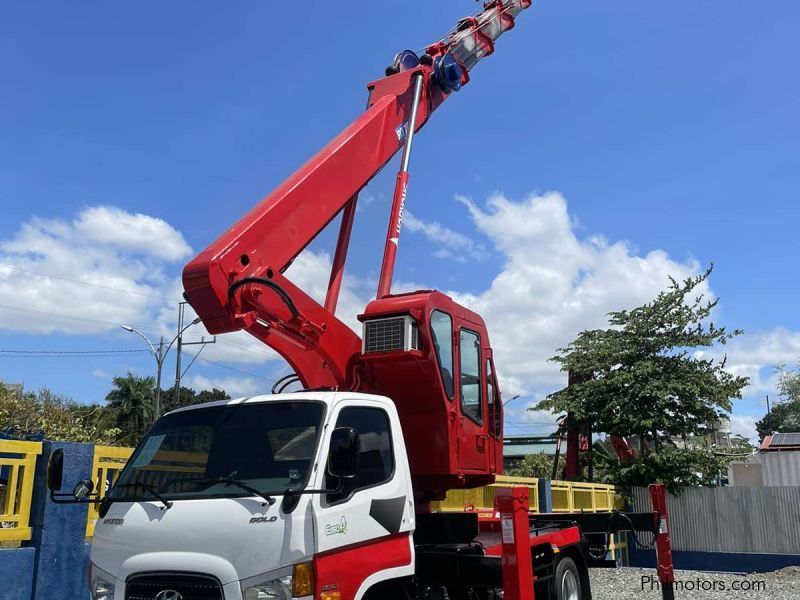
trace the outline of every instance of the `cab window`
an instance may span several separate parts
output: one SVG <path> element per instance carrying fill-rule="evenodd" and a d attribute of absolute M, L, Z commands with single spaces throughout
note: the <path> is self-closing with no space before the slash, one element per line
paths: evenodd
<path fill-rule="evenodd" d="M 483 420 L 480 365 L 481 361 L 481 351 L 480 338 L 477 333 L 461 328 L 459 336 L 460 372 L 460 390 L 462 413 L 480 424 Z"/>
<path fill-rule="evenodd" d="M 392 479 L 395 467 L 388 414 L 382 409 L 366 407 L 348 407 L 341 410 L 335 427 L 353 427 L 358 434 L 360 451 L 359 472 L 356 477 L 345 481 L 343 490 L 336 494 L 328 494 L 325 499 L 329 505 L 348 500 L 356 491 L 377 486 Z M 335 489 L 339 483 L 338 479 L 326 474 L 326 488 Z"/>
<path fill-rule="evenodd" d="M 494 377 L 493 367 L 491 359 L 487 359 L 486 364 L 487 398 L 490 407 L 491 421 L 491 434 L 498 439 L 502 438 L 502 406 L 499 394 L 495 384 Z"/>
<path fill-rule="evenodd" d="M 446 313 L 436 310 L 431 313 L 431 336 L 436 354 L 445 393 L 448 399 L 452 400 L 454 391 L 453 370 L 454 363 L 453 356 L 452 318 Z"/>

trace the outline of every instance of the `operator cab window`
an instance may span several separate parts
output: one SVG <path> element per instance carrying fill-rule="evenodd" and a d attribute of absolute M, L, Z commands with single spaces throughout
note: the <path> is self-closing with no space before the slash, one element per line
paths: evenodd
<path fill-rule="evenodd" d="M 487 400 L 490 409 L 491 433 L 496 439 L 502 439 L 502 407 L 500 397 L 495 385 L 493 367 L 491 359 L 487 359 L 486 364 L 487 392 Z"/>
<path fill-rule="evenodd" d="M 454 391 L 453 372 L 454 361 L 453 358 L 453 349 L 452 320 L 449 314 L 436 310 L 431 313 L 430 323 L 432 339 L 437 358 L 445 393 L 448 399 L 452 400 Z"/>
<path fill-rule="evenodd" d="M 480 368 L 481 364 L 481 346 L 478 334 L 461 328 L 459 338 L 460 362 L 460 389 L 462 413 L 477 423 L 482 423 L 483 418 Z"/>
<path fill-rule="evenodd" d="M 326 499 L 328 504 L 334 504 L 347 500 L 357 491 L 377 486 L 392 479 L 395 468 L 389 418 L 383 409 L 364 407 L 347 407 L 340 412 L 335 427 L 353 427 L 358 434 L 360 449 L 359 472 L 356 478 L 345 480 L 343 490 L 336 494 L 327 494 Z M 340 481 L 327 473 L 326 478 L 326 489 L 335 489 Z"/>

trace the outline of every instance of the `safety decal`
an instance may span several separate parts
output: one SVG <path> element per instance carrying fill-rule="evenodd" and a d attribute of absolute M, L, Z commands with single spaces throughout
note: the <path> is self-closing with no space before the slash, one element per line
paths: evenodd
<path fill-rule="evenodd" d="M 399 533 L 402 522 L 406 501 L 406 496 L 390 499 L 376 499 L 372 501 L 369 515 L 391 534 Z"/>

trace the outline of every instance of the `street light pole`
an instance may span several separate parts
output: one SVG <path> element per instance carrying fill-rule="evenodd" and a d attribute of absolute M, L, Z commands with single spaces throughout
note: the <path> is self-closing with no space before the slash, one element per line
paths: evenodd
<path fill-rule="evenodd" d="M 161 385 L 162 369 L 165 356 L 164 347 L 164 339 L 161 335 L 158 348 L 158 353 L 156 357 L 157 363 L 157 375 L 155 401 L 155 411 L 154 420 L 159 418 L 160 412 L 160 405 Z"/>
<path fill-rule="evenodd" d="M 164 338 L 161 335 L 157 350 L 146 336 L 136 329 L 127 325 L 120 325 L 121 328 L 131 333 L 135 333 L 146 342 L 157 363 L 157 376 L 154 407 L 154 421 L 160 416 L 160 404 L 161 390 L 162 370 L 164 361 L 171 347 L 186 329 L 200 322 L 200 318 L 198 317 L 181 329 L 175 337 L 165 346 Z"/>

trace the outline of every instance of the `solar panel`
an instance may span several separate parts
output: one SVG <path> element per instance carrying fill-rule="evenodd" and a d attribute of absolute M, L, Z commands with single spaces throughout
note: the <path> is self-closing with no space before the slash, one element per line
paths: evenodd
<path fill-rule="evenodd" d="M 800 446 L 800 433 L 777 433 L 772 436 L 770 443 L 770 447 L 795 446 Z"/>

